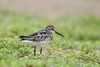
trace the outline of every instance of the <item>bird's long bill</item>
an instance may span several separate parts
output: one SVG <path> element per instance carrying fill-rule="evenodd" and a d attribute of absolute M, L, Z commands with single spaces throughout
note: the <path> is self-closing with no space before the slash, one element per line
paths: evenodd
<path fill-rule="evenodd" d="M 56 31 L 55 32 L 55 33 L 63 37 L 65 36 L 60 33 Z"/>

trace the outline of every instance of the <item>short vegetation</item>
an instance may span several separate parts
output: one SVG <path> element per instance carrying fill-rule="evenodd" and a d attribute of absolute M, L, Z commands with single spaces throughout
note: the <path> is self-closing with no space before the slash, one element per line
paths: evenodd
<path fill-rule="evenodd" d="M 60 17 L 58 18 L 53 20 L 49 20 L 47 19 L 34 14 L 28 15 L 20 14 L 13 12 L 12 12 L 5 10 L 0 10 L 0 67 L 100 67 L 100 17 L 98 17 L 94 15 L 90 15 L 78 18 L 74 17 L 74 18 L 66 16 Z M 51 44 L 46 48 L 44 48 L 44 50 L 46 49 L 48 53 L 41 55 L 38 53 L 36 54 L 38 55 L 34 56 L 33 51 L 33 47 L 26 46 L 28 45 L 19 41 L 21 40 L 18 37 L 21 35 L 27 35 L 37 31 L 41 29 L 46 27 L 48 25 L 54 25 L 58 31 L 62 33 L 65 37 L 64 38 L 57 35 L 56 36 Z"/>

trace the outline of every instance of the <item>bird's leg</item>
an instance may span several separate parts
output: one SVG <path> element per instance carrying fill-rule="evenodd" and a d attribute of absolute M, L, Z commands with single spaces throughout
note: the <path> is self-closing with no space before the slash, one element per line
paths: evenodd
<path fill-rule="evenodd" d="M 41 55 L 42 53 L 42 48 L 41 46 L 40 53 Z"/>
<path fill-rule="evenodd" d="M 36 55 L 36 45 L 34 48 L 34 55 Z"/>

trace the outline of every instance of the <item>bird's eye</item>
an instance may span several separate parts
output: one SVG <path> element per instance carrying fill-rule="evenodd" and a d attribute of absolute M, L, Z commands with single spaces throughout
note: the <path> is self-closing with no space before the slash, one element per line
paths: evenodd
<path fill-rule="evenodd" d="M 54 30 L 53 27 L 52 30 Z"/>

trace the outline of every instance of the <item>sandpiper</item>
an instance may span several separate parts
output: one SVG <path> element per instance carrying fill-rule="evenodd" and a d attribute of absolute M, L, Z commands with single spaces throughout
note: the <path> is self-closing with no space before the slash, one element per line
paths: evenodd
<path fill-rule="evenodd" d="M 29 44 L 27 45 L 33 45 L 34 47 L 34 55 L 36 55 L 36 47 L 39 47 L 40 49 L 40 54 L 42 54 L 42 48 L 49 44 L 53 39 L 54 34 L 57 34 L 63 37 L 65 37 L 63 35 L 56 31 L 54 26 L 50 25 L 48 26 L 44 29 L 34 33 L 27 36 L 20 36 L 21 40 L 21 42 L 25 42 Z"/>

